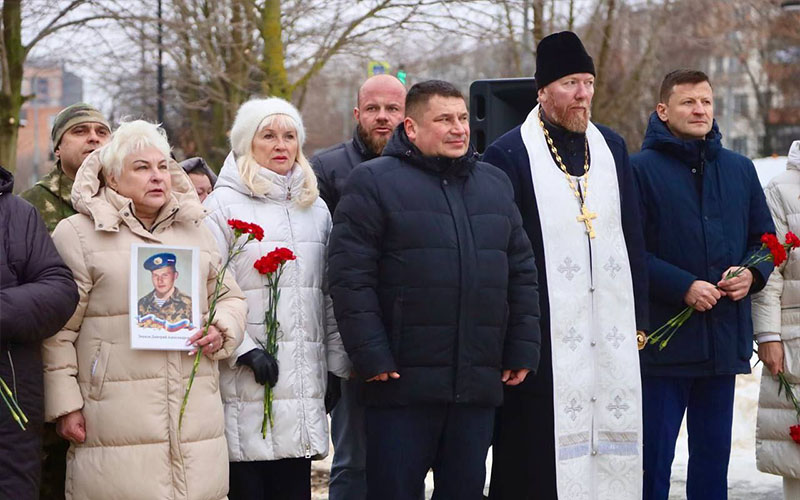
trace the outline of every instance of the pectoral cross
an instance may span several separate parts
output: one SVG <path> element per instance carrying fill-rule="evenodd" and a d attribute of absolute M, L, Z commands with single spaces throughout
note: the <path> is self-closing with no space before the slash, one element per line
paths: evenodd
<path fill-rule="evenodd" d="M 577 221 L 584 223 L 586 227 L 586 231 L 591 239 L 595 239 L 595 232 L 593 228 L 592 220 L 597 218 L 597 213 L 589 211 L 585 204 L 581 204 L 581 215 L 576 217 Z"/>

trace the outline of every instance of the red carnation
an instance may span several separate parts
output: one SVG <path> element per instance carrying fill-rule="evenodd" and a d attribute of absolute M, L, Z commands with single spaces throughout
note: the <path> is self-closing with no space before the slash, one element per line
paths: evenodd
<path fill-rule="evenodd" d="M 798 238 L 795 234 L 790 231 L 789 233 L 788 231 L 785 237 L 786 243 L 791 248 L 795 248 L 800 247 L 800 238 Z"/>
<path fill-rule="evenodd" d="M 248 231 L 251 235 L 252 233 L 253 238 L 259 241 L 262 241 L 264 235 L 264 231 L 263 230 L 259 225 L 253 223 L 249 225 Z"/>
<path fill-rule="evenodd" d="M 278 247 L 267 255 L 273 255 L 277 259 L 279 259 L 282 263 L 290 260 L 294 260 L 297 258 L 290 249 L 283 247 Z"/>
<path fill-rule="evenodd" d="M 237 219 L 229 219 L 228 224 L 234 231 L 236 238 L 244 234 L 249 234 L 248 240 L 253 239 L 260 241 L 263 239 L 264 233 L 263 229 L 259 225 L 242 221 Z"/>
<path fill-rule="evenodd" d="M 781 245 L 777 247 L 771 248 L 770 247 L 770 251 L 773 257 L 773 261 L 775 266 L 780 266 L 787 258 L 786 249 Z"/>
<path fill-rule="evenodd" d="M 228 225 L 235 231 L 244 232 L 249 226 L 249 224 L 243 221 L 236 219 L 229 219 L 228 221 Z"/>
<path fill-rule="evenodd" d="M 790 435 L 794 442 L 800 444 L 800 425 L 795 425 L 790 427 Z"/>
<path fill-rule="evenodd" d="M 259 273 L 264 275 L 273 273 L 277 271 L 280 263 L 269 254 L 262 257 L 255 261 L 254 267 Z"/>

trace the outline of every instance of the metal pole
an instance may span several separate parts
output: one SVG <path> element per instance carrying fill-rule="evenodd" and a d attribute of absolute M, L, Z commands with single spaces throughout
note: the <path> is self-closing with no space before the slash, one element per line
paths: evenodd
<path fill-rule="evenodd" d="M 157 107 L 157 119 L 159 123 L 164 124 L 164 88 L 163 65 L 162 58 L 163 60 L 162 37 L 163 33 L 162 16 L 162 0 L 158 0 L 158 8 L 157 12 L 158 16 L 158 34 L 157 36 L 158 52 L 157 85 L 158 85 L 157 94 L 158 98 Z"/>

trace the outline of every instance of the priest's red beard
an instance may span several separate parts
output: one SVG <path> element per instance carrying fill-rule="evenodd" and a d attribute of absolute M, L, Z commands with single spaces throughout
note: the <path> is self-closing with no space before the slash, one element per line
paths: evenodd
<path fill-rule="evenodd" d="M 591 116 L 591 110 L 589 106 L 578 108 L 572 104 L 562 107 L 555 106 L 551 113 L 553 114 L 551 121 L 572 132 L 581 133 L 585 133 Z"/>

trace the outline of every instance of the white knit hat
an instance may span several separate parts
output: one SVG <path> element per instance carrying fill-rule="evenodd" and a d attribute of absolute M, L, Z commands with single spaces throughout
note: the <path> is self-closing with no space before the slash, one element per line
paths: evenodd
<path fill-rule="evenodd" d="M 296 108 L 286 100 L 276 97 L 272 97 L 264 99 L 257 98 L 251 99 L 240 106 L 230 132 L 230 141 L 233 152 L 238 156 L 245 155 L 249 150 L 259 126 L 267 117 L 277 114 L 283 114 L 289 116 L 295 123 L 300 148 L 302 148 L 305 138 L 305 132 L 301 116 Z"/>

